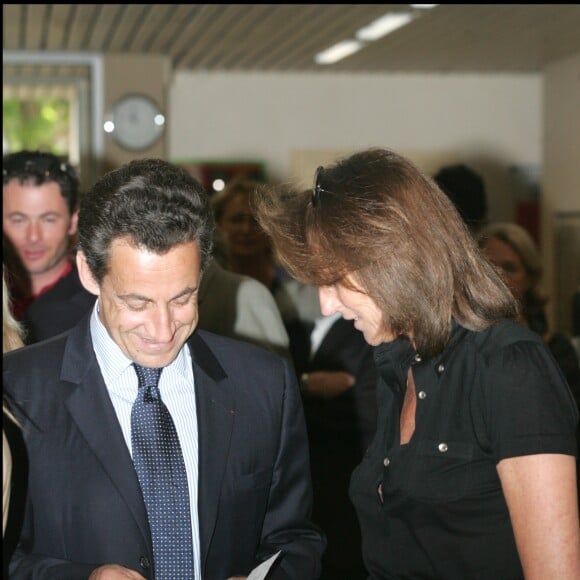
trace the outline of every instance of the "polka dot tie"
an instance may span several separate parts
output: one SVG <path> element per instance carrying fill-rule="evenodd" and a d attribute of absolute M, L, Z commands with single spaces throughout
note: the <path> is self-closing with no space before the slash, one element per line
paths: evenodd
<path fill-rule="evenodd" d="M 158 384 L 162 368 L 148 368 L 133 364 L 139 380 L 139 391 L 131 413 L 131 432 L 133 460 L 144 498 L 152 536 L 155 580 L 193 580 L 193 550 L 188 487 L 185 466 L 176 430 L 169 411 L 161 399 Z"/>

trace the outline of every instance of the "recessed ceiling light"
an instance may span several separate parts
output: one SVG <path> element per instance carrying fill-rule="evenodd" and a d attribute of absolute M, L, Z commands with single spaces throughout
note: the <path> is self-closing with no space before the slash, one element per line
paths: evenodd
<path fill-rule="evenodd" d="M 415 18 L 420 16 L 419 11 L 413 12 L 390 12 L 375 20 L 368 25 L 361 28 L 355 33 L 356 39 L 342 41 L 315 55 L 314 60 L 317 64 L 321 65 L 332 64 L 356 52 L 365 46 L 365 43 L 374 41 L 390 33 L 407 24 Z M 435 4 L 429 5 L 416 4 L 418 5 L 407 5 L 415 9 L 427 9 L 439 6 Z"/>
<path fill-rule="evenodd" d="M 408 12 L 394 12 L 392 13 L 388 13 L 372 22 L 368 25 L 360 29 L 356 33 L 356 38 L 365 41 L 373 41 L 378 39 L 409 23 L 414 18 L 412 14 Z"/>
<path fill-rule="evenodd" d="M 363 43 L 355 40 L 344 40 L 315 55 L 314 59 L 317 64 L 332 64 L 358 51 L 363 47 Z"/>

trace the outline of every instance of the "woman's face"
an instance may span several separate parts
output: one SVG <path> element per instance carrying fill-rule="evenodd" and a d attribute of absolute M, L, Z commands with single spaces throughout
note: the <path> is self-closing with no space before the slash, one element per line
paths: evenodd
<path fill-rule="evenodd" d="M 339 312 L 345 320 L 354 320 L 354 327 L 363 333 L 366 342 L 370 345 L 374 346 L 394 340 L 396 336 L 392 333 L 384 330 L 383 315 L 376 302 L 361 290 L 354 290 L 340 282 L 330 286 L 319 286 L 319 296 L 322 314 L 327 315 Z M 355 287 L 359 287 L 353 279 L 349 276 L 347 281 L 355 283 Z"/>
<path fill-rule="evenodd" d="M 254 217 L 250 208 L 249 196 L 245 194 L 240 193 L 229 200 L 224 206 L 218 225 L 226 237 L 228 248 L 230 255 L 244 257 L 262 255 L 269 252 L 269 247 L 268 238 L 258 224 Z"/>
<path fill-rule="evenodd" d="M 507 243 L 497 238 L 491 237 L 484 242 L 483 249 L 490 260 L 501 272 L 505 281 L 517 300 L 521 300 L 526 291 L 530 288 L 531 284 L 530 276 L 524 265 L 522 260 L 515 250 Z"/>

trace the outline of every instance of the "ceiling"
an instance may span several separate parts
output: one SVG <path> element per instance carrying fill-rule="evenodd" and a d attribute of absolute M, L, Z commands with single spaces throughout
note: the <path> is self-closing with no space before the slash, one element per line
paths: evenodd
<path fill-rule="evenodd" d="M 278 72 L 319 72 L 512 73 L 539 73 L 548 63 L 580 52 L 580 4 L 441 4 L 430 10 L 422 10 L 419 17 L 406 26 L 364 48 L 359 52 L 333 65 L 319 66 L 314 64 L 313 55 L 339 41 L 353 38 L 355 31 L 389 10 L 399 11 L 408 9 L 409 5 L 397 4 L 16 4 L 3 4 L 3 51 L 62 51 L 104 53 L 129 53 L 165 55 L 170 58 L 175 71 Z"/>

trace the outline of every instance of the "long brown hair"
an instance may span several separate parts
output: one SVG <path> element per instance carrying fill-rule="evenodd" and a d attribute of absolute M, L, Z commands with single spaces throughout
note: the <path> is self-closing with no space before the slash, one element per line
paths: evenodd
<path fill-rule="evenodd" d="M 418 351 L 427 357 L 442 351 L 449 337 L 453 319 L 470 330 L 484 330 L 503 317 L 514 318 L 517 314 L 517 305 L 508 288 L 479 249 L 452 203 L 433 181 L 405 158 L 387 149 L 374 148 L 356 153 L 320 171 L 318 182 L 318 198 L 314 198 L 312 189 L 301 192 L 284 192 L 271 188 L 260 188 L 254 202 L 258 221 L 272 239 L 281 262 L 292 275 L 305 283 L 321 286 L 342 282 L 352 273 L 361 287 L 382 311 L 384 328 L 396 334 L 412 334 Z"/>

